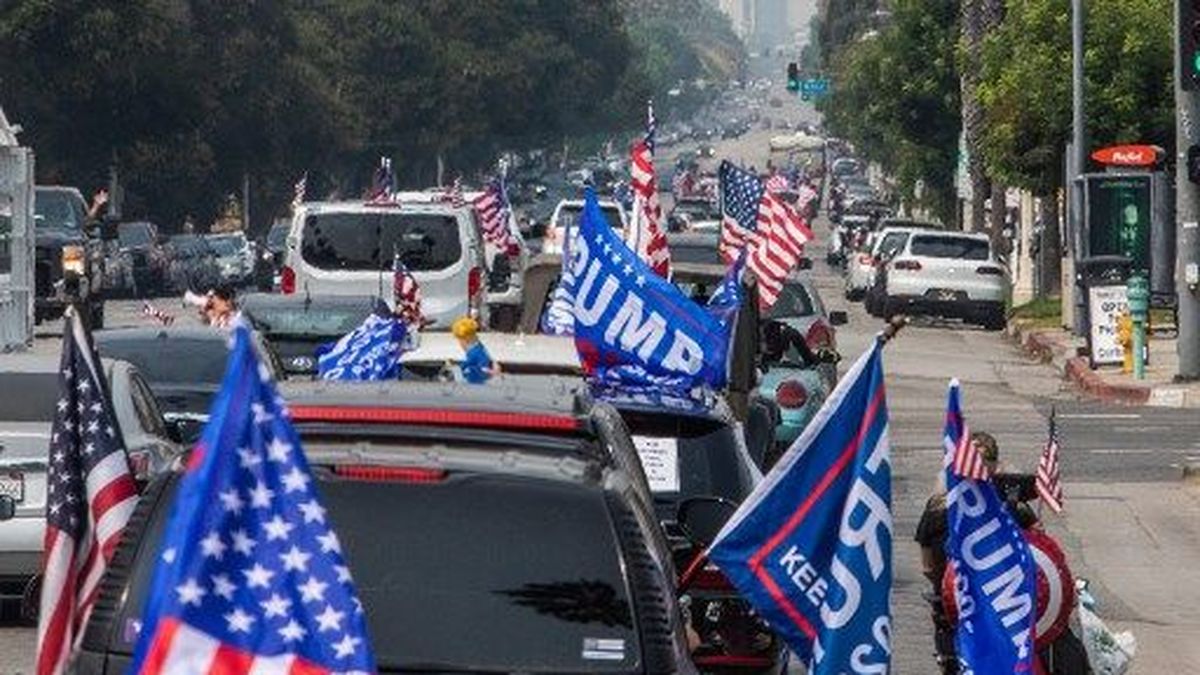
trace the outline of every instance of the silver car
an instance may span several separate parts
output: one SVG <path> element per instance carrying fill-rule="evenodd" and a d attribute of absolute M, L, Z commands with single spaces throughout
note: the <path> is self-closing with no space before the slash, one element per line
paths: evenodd
<path fill-rule="evenodd" d="M 336 202 L 306 203 L 296 210 L 288 237 L 280 285 L 284 294 L 380 296 L 391 300 L 393 257 L 397 254 L 420 285 L 424 315 L 434 330 L 446 330 L 457 317 L 475 315 L 486 325 L 484 245 L 469 206 L 455 207 L 449 203 L 405 202 L 392 203 Z"/>
<path fill-rule="evenodd" d="M 12 498 L 15 503 L 14 518 L 0 523 L 0 601 L 26 599 L 26 612 L 36 607 L 37 599 L 32 582 L 40 569 L 45 521 L 46 476 L 51 428 L 59 396 L 59 356 L 6 355 L 0 358 L 0 494 Z M 125 361 L 103 360 L 102 365 L 109 383 L 115 415 L 133 466 L 139 478 L 147 478 L 167 467 L 184 449 L 171 439 L 157 403 L 148 386 L 134 367 Z"/>

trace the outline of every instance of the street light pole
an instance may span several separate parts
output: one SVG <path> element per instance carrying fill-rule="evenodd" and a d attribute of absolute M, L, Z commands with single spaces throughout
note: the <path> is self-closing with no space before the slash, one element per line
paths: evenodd
<path fill-rule="evenodd" d="M 1072 278 L 1063 280 L 1070 288 L 1064 290 L 1064 317 L 1071 315 L 1073 332 L 1077 335 L 1086 334 L 1086 319 L 1081 290 L 1075 282 L 1075 264 L 1082 254 L 1081 248 L 1084 223 L 1082 185 L 1076 180 L 1085 170 L 1087 159 L 1085 103 L 1084 42 L 1085 7 L 1084 0 L 1072 0 L 1072 42 L 1073 46 L 1072 63 L 1072 144 L 1066 181 L 1069 208 L 1068 233 L 1066 240 L 1068 255 L 1064 268 L 1069 269 Z M 1069 296 L 1070 308 L 1066 307 Z"/>
<path fill-rule="evenodd" d="M 1177 258 L 1176 271 L 1178 310 L 1178 327 L 1177 350 L 1179 361 L 1177 380 L 1184 381 L 1200 379 L 1200 298 L 1197 294 L 1200 277 L 1198 247 L 1200 243 L 1200 188 L 1189 180 L 1188 154 L 1191 147 L 1200 141 L 1197 93 L 1184 88 L 1184 79 L 1191 74 L 1184 71 L 1184 45 L 1181 38 L 1190 27 L 1181 25 L 1185 18 L 1180 4 L 1191 0 L 1179 0 L 1175 5 L 1176 36 L 1175 81 L 1176 111 L 1176 188 Z"/>

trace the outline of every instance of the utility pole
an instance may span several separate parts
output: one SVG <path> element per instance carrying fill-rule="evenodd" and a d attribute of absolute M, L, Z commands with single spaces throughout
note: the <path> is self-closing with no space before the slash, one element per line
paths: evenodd
<path fill-rule="evenodd" d="M 1072 0 L 1072 41 L 1073 45 L 1072 90 L 1073 111 L 1072 120 L 1072 144 L 1066 179 L 1069 209 L 1066 266 L 1071 276 L 1063 281 L 1070 285 L 1069 295 L 1064 288 L 1063 318 L 1071 317 L 1073 330 L 1076 335 L 1086 334 L 1086 318 L 1081 290 L 1075 280 L 1075 262 L 1081 255 L 1082 236 L 1084 224 L 1082 185 L 1076 180 L 1086 167 L 1087 157 L 1084 63 L 1085 11 L 1084 0 Z"/>
<path fill-rule="evenodd" d="M 1200 299 L 1197 295 L 1200 277 L 1197 267 L 1200 262 L 1200 228 L 1200 188 L 1192 182 L 1189 169 L 1190 149 L 1200 141 L 1197 126 L 1200 121 L 1196 85 L 1200 77 L 1200 65 L 1197 61 L 1198 49 L 1195 32 L 1200 16 L 1192 0 L 1176 0 L 1176 31 L 1175 88 L 1177 116 L 1176 121 L 1176 188 L 1177 258 L 1176 273 L 1178 305 L 1178 325 L 1177 352 L 1179 360 L 1177 381 L 1200 380 Z"/>

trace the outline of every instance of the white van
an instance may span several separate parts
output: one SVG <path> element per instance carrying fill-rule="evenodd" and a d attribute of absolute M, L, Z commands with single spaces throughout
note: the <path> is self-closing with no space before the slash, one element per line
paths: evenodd
<path fill-rule="evenodd" d="M 565 228 L 576 232 L 586 203 L 582 200 L 562 200 L 557 206 L 551 218 L 543 244 L 542 253 L 562 254 L 562 239 Z M 598 203 L 602 213 L 612 228 L 624 238 L 629 219 L 623 207 L 619 202 L 609 199 L 600 199 Z"/>
<path fill-rule="evenodd" d="M 297 207 L 288 236 L 280 286 L 283 293 L 308 293 L 315 295 L 377 295 L 391 301 L 393 256 L 398 254 L 421 287 L 423 311 L 433 330 L 447 330 L 454 320 L 470 313 L 486 325 L 484 247 L 469 206 L 456 208 L 447 203 L 405 202 L 382 204 L 358 202 L 313 202 Z"/>

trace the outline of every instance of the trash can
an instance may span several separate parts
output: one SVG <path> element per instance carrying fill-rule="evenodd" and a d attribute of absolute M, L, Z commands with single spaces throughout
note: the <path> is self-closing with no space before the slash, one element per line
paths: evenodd
<path fill-rule="evenodd" d="M 1096 256 L 1079 260 L 1076 269 L 1076 282 L 1085 301 L 1087 329 L 1086 333 L 1090 364 L 1093 369 L 1105 365 L 1120 365 L 1123 361 L 1124 350 L 1117 338 L 1118 321 L 1128 310 L 1127 284 L 1131 273 L 1132 262 L 1130 258 L 1122 256 Z"/>

